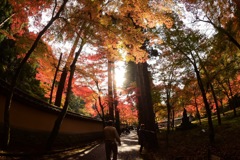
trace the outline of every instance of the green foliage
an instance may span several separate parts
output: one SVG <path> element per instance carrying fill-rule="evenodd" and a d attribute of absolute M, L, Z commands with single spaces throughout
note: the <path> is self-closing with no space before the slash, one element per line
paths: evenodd
<path fill-rule="evenodd" d="M 26 63 L 28 64 L 25 64 L 22 70 L 17 83 L 17 87 L 31 95 L 35 97 L 38 97 L 44 100 L 48 100 L 44 97 L 45 94 L 44 89 L 40 88 L 40 81 L 35 79 L 36 75 L 37 72 L 35 67 L 33 67 L 33 65 Z"/>
<path fill-rule="evenodd" d="M 162 99 L 161 100 L 161 95 L 160 91 L 156 89 L 152 89 L 152 99 L 154 104 L 157 103 L 161 103 Z"/>
<path fill-rule="evenodd" d="M 152 94 L 152 98 L 154 110 L 155 115 L 157 120 L 163 119 L 167 117 L 166 106 L 167 105 L 162 104 L 163 98 L 160 96 L 162 96 L 161 91 L 157 88 L 153 88 L 152 91 L 151 96 Z"/>
<path fill-rule="evenodd" d="M 85 106 L 85 102 L 80 97 L 76 96 L 72 93 L 71 93 L 69 102 L 69 106 L 68 110 L 75 113 L 86 115 Z"/>
<path fill-rule="evenodd" d="M 0 2 L 0 31 L 2 30 L 7 31 L 9 31 L 10 27 L 10 23 L 11 23 L 10 21 L 6 21 L 5 23 L 5 20 L 11 16 L 12 12 L 12 8 L 8 2 L 8 0 L 1 0 Z M 0 32 L 0 44 L 4 39 L 5 37 L 5 35 Z"/>
<path fill-rule="evenodd" d="M 16 68 L 20 63 L 22 58 L 18 58 L 19 54 L 18 55 L 19 51 L 16 48 L 16 44 L 14 40 L 4 39 L 0 45 L 0 78 L 7 82 L 11 82 L 15 72 Z M 17 87 L 27 93 L 35 97 L 42 98 L 40 99 L 45 99 L 44 96 L 45 93 L 43 89 L 40 88 L 40 81 L 36 80 L 35 77 L 37 72 L 36 69 L 36 65 L 29 63 L 28 63 L 24 65 L 24 66 L 19 77 L 19 79 L 17 83 Z"/>
<path fill-rule="evenodd" d="M 3 79 L 7 82 L 11 82 L 11 80 L 14 74 L 15 67 L 20 63 L 20 59 L 17 59 L 15 44 L 15 41 L 11 40 L 8 40 L 6 39 L 0 43 L 0 58 L 1 56 L 0 63 L 0 77 Z"/>

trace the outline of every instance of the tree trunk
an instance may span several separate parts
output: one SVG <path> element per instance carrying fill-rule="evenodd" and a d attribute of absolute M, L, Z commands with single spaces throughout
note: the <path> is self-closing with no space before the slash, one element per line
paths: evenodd
<path fill-rule="evenodd" d="M 234 98 L 233 94 L 230 82 L 229 78 L 228 80 L 228 85 L 230 93 L 231 98 L 233 101 L 233 96 Z M 236 104 L 235 102 L 232 107 L 233 109 L 233 113 L 235 118 L 237 116 L 236 107 L 235 103 Z"/>
<path fill-rule="evenodd" d="M 24 65 L 27 61 L 37 46 L 39 42 L 44 34 L 48 29 L 54 22 L 54 21 L 58 19 L 62 11 L 63 11 L 68 0 L 64 0 L 58 11 L 55 16 L 51 18 L 51 19 L 48 23 L 43 29 L 44 30 L 40 31 L 32 46 L 31 47 L 24 57 L 16 71 L 12 83 L 11 81 L 10 93 L 9 93 L 7 98 L 6 99 L 4 111 L 4 122 L 3 127 L 4 125 L 3 132 L 3 149 L 7 149 L 8 145 L 9 147 L 10 137 L 10 111 L 12 99 L 15 87 L 19 76 Z"/>
<path fill-rule="evenodd" d="M 50 96 L 49 103 L 52 104 L 52 100 L 53 92 L 55 85 L 57 74 L 58 73 L 61 62 L 62 57 L 62 53 L 61 52 L 60 56 L 57 67 L 55 73 L 52 85 L 51 90 Z"/>
<path fill-rule="evenodd" d="M 99 95 L 98 98 L 99 103 L 101 110 L 102 114 L 101 118 L 102 117 L 103 126 L 105 127 L 105 119 L 104 106 L 102 105 L 101 98 Z"/>
<path fill-rule="evenodd" d="M 220 101 L 221 107 L 222 115 L 225 116 L 223 105 L 223 100 L 221 98 Z"/>
<path fill-rule="evenodd" d="M 158 147 L 158 142 L 156 134 L 155 116 L 154 114 L 152 101 L 151 92 L 151 87 L 149 75 L 147 68 L 147 63 L 145 62 L 146 63 L 141 63 L 137 64 L 137 85 L 139 89 L 140 93 L 139 98 L 139 108 L 140 122 L 145 124 L 147 130 L 152 131 L 149 136 L 146 137 L 148 143 L 148 147 L 150 148 L 154 148 Z"/>
<path fill-rule="evenodd" d="M 200 113 L 198 107 L 196 95 L 196 93 L 194 90 L 194 99 L 196 110 L 196 115 L 199 121 L 200 126 L 201 124 L 201 118 Z"/>
<path fill-rule="evenodd" d="M 211 83 L 210 81 L 210 86 L 211 90 L 214 100 L 216 106 L 217 114 L 218 121 L 218 125 L 221 125 L 221 119 L 220 112 L 218 104 L 218 102 L 214 89 L 212 84 Z"/>
<path fill-rule="evenodd" d="M 48 139 L 46 148 L 47 150 L 51 150 L 54 142 L 58 134 L 62 123 L 64 118 L 65 118 L 65 114 L 66 115 L 69 104 L 69 99 L 71 91 L 71 85 L 75 69 L 75 64 L 72 64 L 70 74 L 69 80 L 67 93 L 65 102 L 62 110 L 60 114 L 56 120 L 52 131 Z"/>
<path fill-rule="evenodd" d="M 105 117 L 104 106 L 102 104 L 100 93 L 101 91 L 98 84 L 98 81 L 95 81 L 98 91 L 98 101 L 101 111 L 101 113 L 99 113 L 100 118 L 102 119 L 103 125 L 105 128 Z M 97 103 L 96 106 L 97 108 Z"/>
<path fill-rule="evenodd" d="M 54 142 L 58 134 L 62 123 L 65 116 L 66 115 L 69 104 L 70 95 L 72 87 L 72 82 L 76 66 L 76 63 L 78 58 L 85 43 L 86 42 L 82 42 L 82 43 L 79 49 L 76 54 L 74 59 L 70 67 L 70 74 L 69 78 L 67 91 L 66 98 L 63 108 L 60 114 L 56 120 L 54 126 L 50 135 L 47 141 L 46 149 L 49 150 L 51 150 Z"/>
<path fill-rule="evenodd" d="M 201 121 L 201 117 L 200 113 L 198 109 L 198 105 L 197 104 L 195 105 L 196 109 L 196 115 L 200 125 L 202 124 Z"/>
<path fill-rule="evenodd" d="M 175 112 L 173 106 L 172 108 L 172 123 L 171 124 L 172 130 L 174 130 L 175 124 Z"/>
<path fill-rule="evenodd" d="M 211 111 L 209 104 L 207 100 L 206 94 L 202 81 L 201 77 L 196 65 L 194 65 L 194 69 L 197 77 L 199 87 L 201 91 L 203 99 L 205 105 L 205 109 L 207 114 L 208 119 L 209 133 L 209 139 L 211 143 L 214 143 L 215 140 L 214 139 L 215 136 L 213 124 L 212 122 Z"/>
<path fill-rule="evenodd" d="M 55 105 L 60 107 L 61 106 L 62 98 L 63 93 L 64 89 L 67 76 L 70 64 L 73 58 L 74 54 L 75 51 L 79 42 L 80 38 L 80 34 L 77 34 L 77 36 L 72 47 L 66 63 L 63 69 L 63 71 L 61 75 L 60 81 L 58 86 L 56 94 Z M 82 30 L 81 28 L 81 30 L 80 33 Z M 85 24 L 84 22 L 83 24 Z"/>
<path fill-rule="evenodd" d="M 170 108 L 170 104 L 167 104 L 167 126 L 166 139 L 167 148 L 169 144 L 169 140 L 170 126 L 171 121 L 170 118 L 170 111 L 171 113 Z"/>
<path fill-rule="evenodd" d="M 109 114 L 109 118 L 113 120 L 114 120 L 114 116 L 113 101 L 113 82 L 112 75 L 113 65 L 112 67 L 113 62 L 109 61 L 108 62 L 108 102 Z"/>
<path fill-rule="evenodd" d="M 61 106 L 62 96 L 66 80 L 68 72 L 68 70 L 66 66 L 63 68 L 63 69 L 60 79 L 58 86 L 58 88 L 56 94 L 55 104 L 53 104 L 59 107 Z"/>

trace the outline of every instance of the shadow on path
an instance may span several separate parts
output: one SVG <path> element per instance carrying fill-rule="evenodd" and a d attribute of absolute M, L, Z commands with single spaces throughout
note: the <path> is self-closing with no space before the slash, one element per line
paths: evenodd
<path fill-rule="evenodd" d="M 71 150 L 67 150 L 62 152 L 51 153 L 45 154 L 29 154 L 25 153 L 16 155 L 15 154 L 3 155 L 0 154 L 0 160 L 106 160 L 104 142 L 100 142 L 102 143 L 97 143 L 90 145 L 92 146 L 87 146 L 84 148 L 76 148 Z M 120 136 L 122 143 L 122 145 L 118 147 L 119 152 L 118 156 L 118 160 L 144 160 L 143 156 L 144 156 L 144 150 L 142 155 L 140 155 L 139 151 L 140 147 L 138 143 L 138 137 L 136 133 L 137 132 L 133 130 L 127 135 L 124 134 Z"/>
<path fill-rule="evenodd" d="M 130 134 L 121 136 L 122 145 L 120 146 L 119 147 L 119 154 L 118 159 L 121 160 L 143 160 L 142 155 L 141 156 L 139 152 L 140 146 L 138 143 L 138 137 L 136 133 L 136 131 L 131 131 Z"/>
<path fill-rule="evenodd" d="M 125 134 L 121 135 L 121 146 L 118 146 L 118 152 L 119 150 L 118 156 L 118 160 L 144 160 L 144 158 L 140 155 L 139 151 L 140 147 L 138 143 L 138 137 L 136 133 L 136 131 L 131 131 L 130 134 L 126 135 Z M 106 160 L 105 152 L 104 143 L 101 143 L 100 145 L 87 154 L 81 158 L 79 159 L 84 160 Z"/>

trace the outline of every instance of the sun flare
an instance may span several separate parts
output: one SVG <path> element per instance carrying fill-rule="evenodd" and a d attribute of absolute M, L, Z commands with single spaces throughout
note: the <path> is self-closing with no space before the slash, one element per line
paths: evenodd
<path fill-rule="evenodd" d="M 125 80 L 125 67 L 124 62 L 118 62 L 116 63 L 115 74 L 116 86 L 118 87 L 122 87 L 123 83 Z"/>

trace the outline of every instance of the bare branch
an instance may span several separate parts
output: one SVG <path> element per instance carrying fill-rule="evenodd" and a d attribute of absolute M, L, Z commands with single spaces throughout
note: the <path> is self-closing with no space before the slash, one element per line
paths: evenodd
<path fill-rule="evenodd" d="M 9 20 L 16 14 L 14 12 L 12 15 L 7 18 L 2 22 L 0 24 L 0 28 Z"/>

